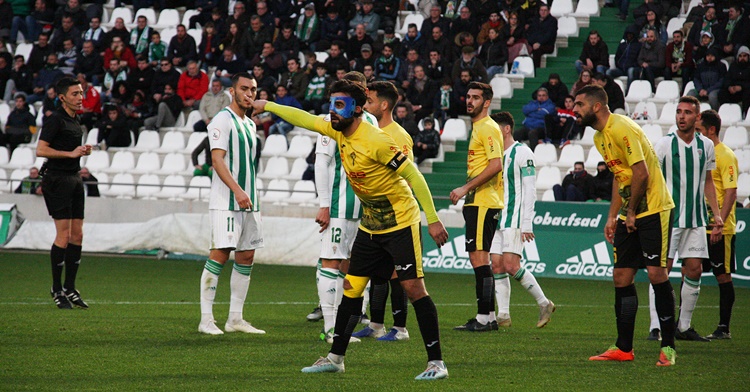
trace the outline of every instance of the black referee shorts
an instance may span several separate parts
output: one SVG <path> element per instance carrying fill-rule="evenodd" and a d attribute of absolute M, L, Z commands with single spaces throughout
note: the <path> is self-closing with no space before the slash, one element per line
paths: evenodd
<path fill-rule="evenodd" d="M 85 194 L 82 180 L 79 173 L 70 173 L 47 171 L 42 180 L 42 191 L 47 209 L 50 216 L 55 220 L 64 219 L 84 219 L 84 214 Z"/>

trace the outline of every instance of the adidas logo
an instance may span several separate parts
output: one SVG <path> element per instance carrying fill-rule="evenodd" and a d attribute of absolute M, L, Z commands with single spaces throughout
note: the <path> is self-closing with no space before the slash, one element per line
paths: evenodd
<path fill-rule="evenodd" d="M 559 275 L 611 277 L 613 273 L 613 264 L 606 243 L 603 241 L 594 245 L 593 250 L 590 248 L 583 251 L 578 255 L 567 258 L 566 262 L 561 264 L 556 267 L 555 272 Z M 596 259 L 593 255 L 596 254 Z"/>
<path fill-rule="evenodd" d="M 435 249 L 426 253 L 422 260 L 423 267 L 427 268 L 447 270 L 464 270 L 471 271 L 472 269 L 468 254 L 465 250 L 466 239 L 464 234 L 454 238 L 451 242 L 447 243 L 439 249 Z M 521 267 L 535 274 L 544 272 L 546 268 L 546 263 L 540 262 L 539 252 L 535 241 L 524 242 L 524 247 L 523 256 L 521 262 Z"/>

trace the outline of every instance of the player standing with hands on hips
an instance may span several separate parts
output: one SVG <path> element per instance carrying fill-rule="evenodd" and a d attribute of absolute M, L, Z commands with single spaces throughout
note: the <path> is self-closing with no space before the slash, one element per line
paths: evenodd
<path fill-rule="evenodd" d="M 76 289 L 75 282 L 81 259 L 85 195 L 82 179 L 80 175 L 80 158 L 91 154 L 92 145 L 81 145 L 83 131 L 75 112 L 82 109 L 83 95 L 82 85 L 76 80 L 70 77 L 64 77 L 55 84 L 55 91 L 58 101 L 58 107 L 45 123 L 37 145 L 36 156 L 48 158 L 41 171 L 42 178 L 42 191 L 47 209 L 55 224 L 56 236 L 50 252 L 53 282 L 51 292 L 52 298 L 59 309 L 70 309 L 74 306 L 85 309 L 89 308 Z M 61 284 L 63 269 L 65 273 L 65 283 Z"/>

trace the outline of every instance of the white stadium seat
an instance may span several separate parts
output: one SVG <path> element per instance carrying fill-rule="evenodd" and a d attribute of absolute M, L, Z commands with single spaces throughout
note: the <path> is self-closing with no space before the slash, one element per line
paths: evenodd
<path fill-rule="evenodd" d="M 528 56 L 520 56 L 513 60 L 518 62 L 517 74 L 523 75 L 525 77 L 534 77 L 535 73 L 535 69 L 532 58 Z"/>
<path fill-rule="evenodd" d="M 577 17 L 585 17 L 600 16 L 600 9 L 598 0 L 579 0 L 577 4 L 575 13 L 573 15 Z"/>
<path fill-rule="evenodd" d="M 639 102 L 652 97 L 651 84 L 646 80 L 636 80 L 631 83 L 629 88 L 628 93 L 625 99 L 628 102 Z"/>
<path fill-rule="evenodd" d="M 315 184 L 313 181 L 299 180 L 294 185 L 292 193 L 289 198 L 290 202 L 301 204 L 306 204 L 313 203 L 316 199 L 316 193 Z"/>
<path fill-rule="evenodd" d="M 455 119 L 451 118 L 451 119 L 446 120 L 441 138 L 441 140 L 446 141 L 466 140 L 468 136 L 467 133 L 466 124 L 463 120 L 459 119 Z"/>
<path fill-rule="evenodd" d="M 285 178 L 291 181 L 301 180 L 303 175 L 307 168 L 308 164 L 305 158 L 296 158 L 293 163 L 289 173 Z"/>
<path fill-rule="evenodd" d="M 97 140 L 98 138 L 99 129 L 97 128 L 92 128 L 92 129 L 88 131 L 86 138 L 85 144 L 88 144 L 93 146 L 98 144 Z"/>
<path fill-rule="evenodd" d="M 660 125 L 654 124 L 647 124 L 641 127 L 648 138 L 651 142 L 653 146 L 656 142 L 664 136 L 663 130 Z"/>
<path fill-rule="evenodd" d="M 556 163 L 558 159 L 557 154 L 557 148 L 552 144 L 546 143 L 548 144 L 538 144 L 534 150 L 534 153 L 537 167 L 549 165 Z"/>
<path fill-rule="evenodd" d="M 268 186 L 268 191 L 260 198 L 264 201 L 269 202 L 283 202 L 290 198 L 289 184 L 287 180 L 281 179 L 275 179 L 271 180 Z"/>
<path fill-rule="evenodd" d="M 272 134 L 267 137 L 260 156 L 267 157 L 279 156 L 286 153 L 288 148 L 287 144 L 287 140 L 285 136 L 278 134 Z"/>
<path fill-rule="evenodd" d="M 185 141 L 184 136 L 182 132 L 175 131 L 171 131 L 165 133 L 160 147 L 155 151 L 163 153 L 176 152 L 181 151 L 185 149 Z"/>
<path fill-rule="evenodd" d="M 491 79 L 490 84 L 493 89 L 493 99 L 512 98 L 513 96 L 513 91 L 510 80 L 507 78 L 497 76 Z"/>
<path fill-rule="evenodd" d="M 122 18 L 126 26 L 130 26 L 133 22 L 133 16 L 132 12 L 130 8 L 123 7 L 119 7 L 114 9 L 110 16 L 109 20 L 106 24 L 102 24 L 111 29 L 114 25 L 117 18 Z"/>
<path fill-rule="evenodd" d="M 190 22 L 190 18 L 193 16 L 200 14 L 200 12 L 196 10 L 192 9 L 189 9 L 185 11 L 183 15 L 181 24 L 186 25 L 184 26 L 189 27 Z M 174 26 L 178 25 L 177 24 L 176 22 L 173 26 Z"/>
<path fill-rule="evenodd" d="M 676 101 L 680 96 L 679 84 L 673 80 L 664 80 L 657 85 L 656 92 L 651 100 L 657 102 L 665 102 Z"/>
<path fill-rule="evenodd" d="M 160 198 L 171 199 L 180 199 L 186 190 L 185 185 L 185 178 L 181 175 L 170 175 L 164 179 L 163 185 L 160 191 L 152 196 Z"/>
<path fill-rule="evenodd" d="M 185 148 L 183 149 L 183 153 L 190 154 L 194 151 L 197 146 L 202 143 L 205 138 L 207 137 L 207 133 L 197 133 L 193 132 L 195 133 L 191 133 Z"/>
<path fill-rule="evenodd" d="M 112 173 L 122 173 L 129 172 L 134 169 L 135 165 L 135 158 L 133 153 L 129 151 L 119 151 L 114 154 L 109 169 L 105 171 Z"/>
<path fill-rule="evenodd" d="M 168 175 L 181 173 L 185 172 L 189 169 L 186 164 L 186 158 L 183 154 L 179 153 L 171 153 L 166 155 L 163 162 L 161 167 L 156 169 L 155 171 L 157 174 Z"/>
<path fill-rule="evenodd" d="M 424 16 L 420 13 L 411 13 L 406 16 L 400 30 L 396 31 L 403 36 L 406 36 L 408 29 L 408 25 L 412 23 L 416 24 L 418 32 L 421 28 L 422 24 L 424 20 Z"/>
<path fill-rule="evenodd" d="M 263 172 L 258 175 L 258 177 L 266 179 L 275 179 L 282 178 L 288 175 L 289 171 L 288 162 L 286 158 L 282 157 L 271 157 L 266 163 Z"/>
<path fill-rule="evenodd" d="M 538 190 L 543 190 L 552 189 L 553 186 L 561 183 L 561 172 L 559 168 L 555 166 L 544 166 L 538 171 L 536 184 Z"/>
<path fill-rule="evenodd" d="M 143 174 L 151 173 L 159 169 L 160 165 L 160 162 L 158 154 L 151 152 L 147 152 L 139 155 L 135 168 L 131 171 L 134 173 Z"/>
<path fill-rule="evenodd" d="M 139 16 L 145 16 L 147 20 L 147 25 L 152 27 L 156 24 L 157 20 L 156 14 L 154 9 L 149 7 L 145 7 L 137 10 L 133 18 L 133 26 L 129 27 L 133 27 L 137 25 L 137 20 Z"/>
<path fill-rule="evenodd" d="M 19 55 L 23 56 L 25 61 L 28 62 L 30 55 L 31 52 L 33 48 L 33 44 L 31 43 L 20 43 L 16 48 L 14 56 L 18 56 Z"/>
<path fill-rule="evenodd" d="M 4 169 L 0 169 L 0 194 L 3 193 L 8 193 L 14 191 L 11 187 L 11 186 L 7 173 Z"/>
<path fill-rule="evenodd" d="M 692 80 L 686 83 L 685 86 L 683 90 L 683 94 L 681 95 L 688 95 L 688 94 L 691 90 L 695 90 L 694 82 Z"/>
<path fill-rule="evenodd" d="M 208 201 L 210 192 L 211 182 L 211 178 L 204 176 L 194 176 L 190 181 L 188 188 L 186 192 L 182 197 L 186 199 L 195 200 Z"/>
<path fill-rule="evenodd" d="M 655 103 L 648 101 L 639 101 L 631 114 L 636 115 L 639 119 L 643 114 L 643 116 L 647 115 L 647 120 L 635 120 L 640 123 L 653 122 L 659 118 L 659 113 Z"/>
<path fill-rule="evenodd" d="M 119 173 L 113 177 L 111 186 L 105 191 L 100 191 L 103 195 L 118 198 L 133 198 L 136 194 L 135 182 L 133 176 L 128 173 Z"/>
<path fill-rule="evenodd" d="M 91 172 L 97 172 L 106 170 L 109 168 L 110 164 L 109 154 L 105 151 L 98 150 L 94 150 L 91 155 L 86 158 L 85 165 Z"/>
<path fill-rule="evenodd" d="M 144 199 L 152 199 L 156 197 L 155 195 L 159 192 L 161 188 L 160 186 L 161 184 L 157 175 L 153 174 L 147 174 L 141 176 L 138 181 L 136 188 L 136 197 Z"/>
<path fill-rule="evenodd" d="M 289 158 L 303 158 L 308 156 L 313 148 L 314 148 L 314 144 L 311 138 L 307 136 L 298 135 L 293 137 L 290 143 L 288 150 L 282 155 Z"/>
<path fill-rule="evenodd" d="M 667 25 L 666 30 L 667 33 L 671 41 L 672 34 L 677 30 L 681 30 L 686 20 L 686 18 L 679 17 L 675 17 L 671 19 L 670 19 Z"/>
<path fill-rule="evenodd" d="M 543 194 L 541 201 L 555 201 L 553 189 L 547 189 Z"/>
<path fill-rule="evenodd" d="M 741 173 L 738 178 L 737 189 L 737 200 L 741 200 L 749 196 L 750 196 L 750 173 Z"/>
<path fill-rule="evenodd" d="M 180 22 L 179 12 L 175 9 L 164 9 L 160 11 L 157 23 L 153 27 L 157 29 L 161 29 L 174 26 L 177 26 Z M 188 28 L 189 23 L 184 25 Z"/>
<path fill-rule="evenodd" d="M 563 169 L 566 169 L 573 166 L 575 162 L 583 162 L 585 158 L 583 146 L 575 144 L 569 144 L 562 148 L 559 159 L 554 165 Z"/>
<path fill-rule="evenodd" d="M 10 156 L 8 148 L 4 146 L 0 146 L 0 166 L 2 166 L 8 163 L 10 158 Z"/>
<path fill-rule="evenodd" d="M 746 128 L 739 126 L 731 126 L 726 129 L 723 137 L 722 142 L 732 149 L 738 149 L 744 147 L 748 145 L 748 133 Z M 722 120 L 723 123 L 723 117 Z"/>
<path fill-rule="evenodd" d="M 558 19 L 558 28 L 557 32 L 559 37 L 576 37 L 579 33 L 579 29 L 576 17 L 569 16 L 565 16 Z"/>
<path fill-rule="evenodd" d="M 30 148 L 24 147 L 17 147 L 12 153 L 8 162 L 3 167 L 11 169 L 24 169 L 28 170 L 33 164 L 35 159 L 35 155 L 34 151 Z"/>
<path fill-rule="evenodd" d="M 159 131 L 148 130 L 140 132 L 137 142 L 135 146 L 131 148 L 132 151 L 143 152 L 155 150 L 159 148 L 160 144 L 159 135 Z"/>
<path fill-rule="evenodd" d="M 584 146 L 593 146 L 594 144 L 593 137 L 596 131 L 592 128 L 590 127 L 586 127 L 582 136 L 580 140 L 574 142 L 577 144 L 580 144 Z"/>
<path fill-rule="evenodd" d="M 662 110 L 658 120 L 655 121 L 655 123 L 668 125 L 676 123 L 676 112 L 678 104 L 674 102 L 666 102 L 662 108 Z"/>
<path fill-rule="evenodd" d="M 728 126 L 733 125 L 742 121 L 742 114 L 740 104 L 726 103 L 721 105 L 718 111 L 719 115 L 722 120 L 722 126 Z"/>
<path fill-rule="evenodd" d="M 593 147 L 589 149 L 588 156 L 584 164 L 585 168 L 590 171 L 595 172 L 597 168 L 599 162 L 604 161 L 604 159 L 596 148 Z"/>
<path fill-rule="evenodd" d="M 572 0 L 555 0 L 552 5 L 549 11 L 552 16 L 559 18 L 565 15 L 572 14 L 574 9 Z"/>

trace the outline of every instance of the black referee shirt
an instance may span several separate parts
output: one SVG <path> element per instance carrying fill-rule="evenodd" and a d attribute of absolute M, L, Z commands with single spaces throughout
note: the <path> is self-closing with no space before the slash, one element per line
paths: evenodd
<path fill-rule="evenodd" d="M 51 148 L 60 151 L 74 151 L 82 142 L 83 132 L 77 116 L 71 117 L 61 105 L 53 113 L 44 123 L 39 139 L 48 142 Z M 72 173 L 76 173 L 80 171 L 80 158 L 47 158 L 47 165 L 48 170 L 58 171 Z"/>

